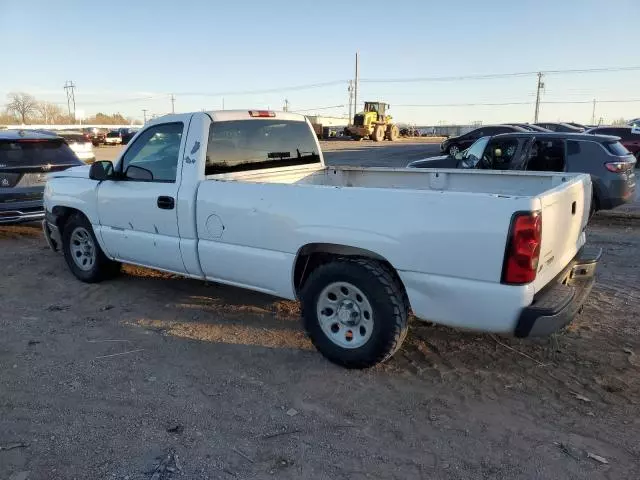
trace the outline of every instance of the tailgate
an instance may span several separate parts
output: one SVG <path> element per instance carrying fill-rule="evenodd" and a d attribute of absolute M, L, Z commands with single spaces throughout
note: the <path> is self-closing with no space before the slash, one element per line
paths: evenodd
<path fill-rule="evenodd" d="M 539 291 L 559 274 L 575 256 L 585 242 L 584 230 L 589 219 L 590 205 L 592 196 L 591 189 L 591 178 L 587 175 L 583 174 L 557 186 L 551 190 L 543 193 L 540 197 L 542 209 L 542 240 L 540 257 L 537 276 L 533 284 L 535 291 Z"/>

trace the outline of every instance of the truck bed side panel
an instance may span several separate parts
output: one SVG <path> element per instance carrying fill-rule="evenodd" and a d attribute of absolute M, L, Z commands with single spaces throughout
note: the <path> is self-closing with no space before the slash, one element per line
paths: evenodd
<path fill-rule="evenodd" d="M 497 195 L 367 188 L 346 188 L 305 185 L 258 184 L 210 180 L 202 182 L 198 189 L 196 219 L 201 263 L 206 276 L 229 282 L 238 282 L 241 269 L 247 285 L 290 298 L 293 292 L 292 279 L 293 266 L 298 251 L 308 243 L 329 243 L 366 249 L 388 260 L 397 270 L 418 272 L 490 282 L 499 282 L 508 227 L 513 211 L 534 208 L 531 198 L 506 198 Z M 288 283 L 284 286 L 280 278 L 281 270 L 287 270 Z"/>

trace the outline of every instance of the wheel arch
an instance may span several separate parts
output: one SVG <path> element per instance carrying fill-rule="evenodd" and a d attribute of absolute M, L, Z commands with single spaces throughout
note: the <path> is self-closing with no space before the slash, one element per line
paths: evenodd
<path fill-rule="evenodd" d="M 292 276 L 294 291 L 298 297 L 302 287 L 312 271 L 320 265 L 342 257 L 347 257 L 366 258 L 375 260 L 386 266 L 405 291 L 405 287 L 397 271 L 388 259 L 381 255 L 373 251 L 358 247 L 342 244 L 317 242 L 319 243 L 310 243 L 303 246 L 298 250 L 293 266 Z"/>

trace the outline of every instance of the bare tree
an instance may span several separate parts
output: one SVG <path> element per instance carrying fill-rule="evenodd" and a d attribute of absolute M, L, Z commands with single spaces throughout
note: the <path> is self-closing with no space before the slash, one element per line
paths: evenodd
<path fill-rule="evenodd" d="M 40 101 L 42 102 L 37 102 L 36 111 L 40 114 L 42 122 L 45 124 L 51 124 L 58 123 L 61 118 L 65 116 L 63 110 L 60 106 L 50 102 Z"/>
<path fill-rule="evenodd" d="M 8 112 L 13 114 L 20 119 L 23 124 L 26 124 L 28 117 L 36 111 L 37 103 L 36 99 L 33 96 L 26 93 L 17 92 L 12 92 L 7 95 L 8 102 L 6 106 Z"/>

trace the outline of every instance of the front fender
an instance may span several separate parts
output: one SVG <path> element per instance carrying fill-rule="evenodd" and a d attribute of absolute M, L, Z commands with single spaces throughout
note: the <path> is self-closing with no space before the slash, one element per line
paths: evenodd
<path fill-rule="evenodd" d="M 44 207 L 47 212 L 53 213 L 54 207 L 64 207 L 74 209 L 83 213 L 93 225 L 99 224 L 99 219 L 97 209 L 97 181 L 86 179 L 65 177 L 59 178 L 54 177 L 48 180 L 45 187 L 44 196 Z"/>

